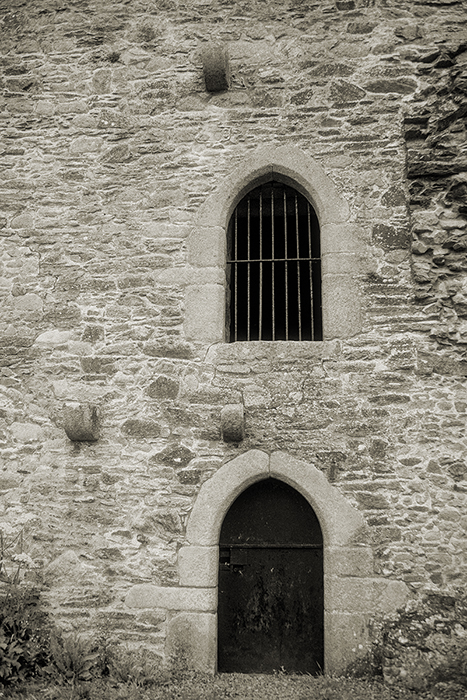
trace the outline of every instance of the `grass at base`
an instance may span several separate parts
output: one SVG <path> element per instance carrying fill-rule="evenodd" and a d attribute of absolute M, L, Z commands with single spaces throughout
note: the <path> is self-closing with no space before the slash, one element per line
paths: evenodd
<path fill-rule="evenodd" d="M 379 681 L 371 681 L 348 678 L 314 677 L 303 675 L 267 675 L 221 674 L 213 675 L 190 673 L 184 673 L 178 678 L 173 678 L 160 684 L 141 687 L 131 683 L 117 684 L 109 680 L 98 679 L 73 686 L 56 685 L 39 681 L 4 689 L 0 697 L 16 700 L 193 700 L 219 700 L 235 698 L 239 700 L 416 700 L 433 696 L 414 693 L 409 691 L 385 686 Z"/>

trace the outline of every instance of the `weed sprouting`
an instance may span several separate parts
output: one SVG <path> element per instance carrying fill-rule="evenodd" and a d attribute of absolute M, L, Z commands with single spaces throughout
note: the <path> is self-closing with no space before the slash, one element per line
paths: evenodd
<path fill-rule="evenodd" d="M 78 681 L 90 681 L 96 673 L 98 654 L 93 648 L 92 641 L 86 639 L 84 636 L 77 633 L 73 633 L 66 635 L 56 630 L 54 630 L 50 638 L 50 652 L 52 662 L 65 681 L 74 686 Z"/>

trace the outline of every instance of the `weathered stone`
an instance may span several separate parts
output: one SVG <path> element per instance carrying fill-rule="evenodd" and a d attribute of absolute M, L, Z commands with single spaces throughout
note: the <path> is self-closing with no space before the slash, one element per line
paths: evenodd
<path fill-rule="evenodd" d="M 158 399 L 174 399 L 177 397 L 179 390 L 179 381 L 167 376 L 161 375 L 148 386 L 146 392 L 151 398 Z"/>
<path fill-rule="evenodd" d="M 193 458 L 194 458 L 195 454 L 183 445 L 171 445 L 151 457 L 150 461 L 157 464 L 163 464 L 175 468 L 186 467 Z"/>
<path fill-rule="evenodd" d="M 419 25 L 407 24 L 409 25 L 400 25 L 396 27 L 394 31 L 396 36 L 406 39 L 410 41 L 414 41 L 416 39 L 421 37 L 422 35 Z"/>
<path fill-rule="evenodd" d="M 98 123 L 97 126 L 101 129 L 108 129 L 112 128 L 123 129 L 125 130 L 129 128 L 131 124 L 130 119 L 118 111 L 105 109 L 100 112 Z"/>
<path fill-rule="evenodd" d="M 369 493 L 355 493 L 356 497 L 361 505 L 366 509 L 381 509 L 386 510 L 389 505 L 388 500 L 383 496 L 379 494 Z"/>
<path fill-rule="evenodd" d="M 34 225 L 34 218 L 32 214 L 26 212 L 13 218 L 10 225 L 12 229 L 32 228 Z"/>
<path fill-rule="evenodd" d="M 326 660 L 329 665 L 337 670 L 338 674 L 344 674 L 358 665 L 360 659 L 364 659 L 371 651 L 371 641 L 368 622 L 362 624 L 362 616 L 344 611 L 333 611 L 326 614 L 325 622 L 326 634 L 332 636 L 336 641 L 330 649 Z"/>
<path fill-rule="evenodd" d="M 169 654 L 183 653 L 188 662 L 190 667 L 202 672 L 211 674 L 215 672 L 217 657 L 215 641 L 216 633 L 216 615 L 209 613 L 181 613 L 172 618 L 169 625 L 167 641 Z"/>
<path fill-rule="evenodd" d="M 381 203 L 385 206 L 405 206 L 407 203 L 407 199 L 406 195 L 404 191 L 401 187 L 397 186 L 392 186 L 388 191 L 384 193 L 381 199 Z"/>
<path fill-rule="evenodd" d="M 358 86 L 343 80 L 332 81 L 330 93 L 332 99 L 338 102 L 348 102 L 364 99 L 366 92 Z"/>
<path fill-rule="evenodd" d="M 36 338 L 35 343 L 46 347 L 51 347 L 63 345 L 67 343 L 73 336 L 72 332 L 68 331 L 51 330 L 41 334 Z"/>
<path fill-rule="evenodd" d="M 205 285 L 201 287 L 197 285 L 190 285 L 187 289 L 187 311 L 185 324 L 186 326 L 186 334 L 189 340 L 197 340 L 208 343 L 223 341 L 224 331 L 221 320 L 224 315 L 224 291 L 221 285 Z"/>
<path fill-rule="evenodd" d="M 103 162 L 110 163 L 118 163 L 125 162 L 131 159 L 131 155 L 130 150 L 128 144 L 120 144 L 113 147 L 103 154 L 102 158 Z"/>
<path fill-rule="evenodd" d="M 378 438 L 373 439 L 371 445 L 369 449 L 370 456 L 375 459 L 383 459 L 386 455 L 387 443 L 385 440 Z"/>
<path fill-rule="evenodd" d="M 437 689 L 446 692 L 449 684 L 460 685 L 464 694 L 467 682 L 464 666 L 466 647 L 466 630 L 467 626 L 465 601 L 462 596 L 445 596 L 432 594 L 426 596 L 415 605 L 407 605 L 396 619 L 386 624 L 384 632 L 383 659 L 383 671 L 385 679 L 389 684 L 398 683 L 412 690 L 425 691 L 431 688 L 434 695 L 438 695 Z"/>
<path fill-rule="evenodd" d="M 111 358 L 103 357 L 91 357 L 82 357 L 80 361 L 84 372 L 87 374 L 92 375 L 108 374 L 110 375 L 115 373 L 115 369 Z"/>
<path fill-rule="evenodd" d="M 13 489 L 15 489 L 20 486 L 21 482 L 21 478 L 17 475 L 8 475 L 2 474 L 0 477 L 0 493 L 4 494 Z"/>
<path fill-rule="evenodd" d="M 208 587 L 215 586 L 218 574 L 219 558 L 217 547 L 189 547 L 185 546 L 180 549 L 178 553 L 178 567 L 180 578 L 180 585 L 184 586 L 187 585 L 199 587 Z"/>
<path fill-rule="evenodd" d="M 405 403 L 411 401 L 410 396 L 402 394 L 392 394 L 388 393 L 388 394 L 369 397 L 368 399 L 371 403 L 381 405 L 385 405 L 395 403 Z"/>
<path fill-rule="evenodd" d="M 327 564 L 330 576 L 339 576 L 366 577 L 374 575 L 374 560 L 371 548 L 362 546 L 363 547 L 355 547 L 329 548 L 327 555 Z"/>
<path fill-rule="evenodd" d="M 329 577 L 325 585 L 328 590 L 328 595 L 339 601 L 341 611 L 355 614 L 360 611 L 369 614 L 373 614 L 377 611 L 384 614 L 391 610 L 395 610 L 404 606 L 408 598 L 408 588 L 402 581 L 381 580 L 374 578 L 366 578 L 350 577 L 341 579 Z"/>
<path fill-rule="evenodd" d="M 299 105 L 305 105 L 310 101 L 314 94 L 312 88 L 306 88 L 308 89 L 301 90 L 292 95 L 291 100 L 292 104 Z"/>
<path fill-rule="evenodd" d="M 70 154 L 90 153 L 95 152 L 100 150 L 102 143 L 102 139 L 98 137 L 82 136 L 73 141 L 70 147 Z"/>
<path fill-rule="evenodd" d="M 342 469 L 347 458 L 348 454 L 338 451 L 330 451 L 326 452 L 318 452 L 316 455 L 319 461 L 325 465 L 326 471 L 329 481 L 334 482 L 338 477 L 339 473 Z"/>
<path fill-rule="evenodd" d="M 372 32 L 376 25 L 372 23 L 361 21 L 362 22 L 357 21 L 351 22 L 347 25 L 347 32 L 354 34 L 367 34 Z"/>
<path fill-rule="evenodd" d="M 91 324 L 85 327 L 81 339 L 84 341 L 88 341 L 94 343 L 104 338 L 105 332 L 103 327 L 99 325 Z"/>
<path fill-rule="evenodd" d="M 42 100 L 37 102 L 35 106 L 35 112 L 44 116 L 53 116 L 55 109 L 54 103 L 46 100 Z"/>
<path fill-rule="evenodd" d="M 132 587 L 127 594 L 125 598 L 125 606 L 132 608 L 159 608 L 171 610 L 200 611 L 213 611 L 215 607 L 215 588 L 181 588 L 160 587 L 149 584 L 139 584 Z"/>
<path fill-rule="evenodd" d="M 373 238 L 376 244 L 380 245 L 386 249 L 401 248 L 408 248 L 409 242 L 409 231 L 404 229 L 398 229 L 392 226 L 389 226 L 385 224 L 377 224 L 373 226 Z"/>
<path fill-rule="evenodd" d="M 68 100 L 65 102 L 59 102 L 56 106 L 56 110 L 61 113 L 67 114 L 68 113 L 84 113 L 88 111 L 88 106 L 85 100 Z"/>
<path fill-rule="evenodd" d="M 79 560 L 78 555 L 72 549 L 67 549 L 61 554 L 47 565 L 45 572 L 46 579 L 50 581 L 60 579 L 72 580 L 77 578 L 82 574 L 84 569 L 83 565 Z"/>
<path fill-rule="evenodd" d="M 129 419 L 123 423 L 122 428 L 121 427 L 123 433 L 132 437 L 146 438 L 155 438 L 159 437 L 161 430 L 160 425 L 154 421 L 145 419 L 138 419 Z"/>
<path fill-rule="evenodd" d="M 194 666 L 213 671 L 216 667 L 216 601 L 219 535 L 226 513 L 237 496 L 252 484 L 273 477 L 301 491 L 322 525 L 326 596 L 324 648 L 326 672 L 343 673 L 370 649 L 370 633 L 387 613 L 392 617 L 408 589 L 414 601 L 426 587 L 454 593 L 466 580 L 465 351 L 467 344 L 467 200 L 465 140 L 466 84 L 465 18 L 456 0 L 395 4 L 338 0 L 328 6 L 296 2 L 241 3 L 242 21 L 219 10 L 220 2 L 182 3 L 161 0 L 151 21 L 143 4 L 95 1 L 82 12 L 62 12 L 49 33 L 46 15 L 34 5 L 5 15 L 2 32 L 6 97 L 2 109 L 0 200 L 0 416 L 2 524 L 23 525 L 25 549 L 33 532 L 33 559 L 55 563 L 45 578 L 50 605 L 58 624 L 85 621 L 91 635 L 106 618 L 119 639 L 155 645 L 166 661 L 172 648 L 185 641 Z M 235 240 L 234 209 L 251 188 L 271 180 L 295 188 L 312 204 L 311 233 L 320 237 L 320 279 L 323 340 L 227 342 L 235 274 L 225 261 Z M 263 325 L 274 304 L 279 319 L 288 305 L 289 327 L 298 324 L 291 305 L 300 284 L 306 291 L 310 263 L 288 262 L 288 297 L 278 294 L 285 266 L 277 260 L 273 300 L 269 262 L 262 267 Z M 105 406 L 105 429 L 98 443 L 70 443 L 63 430 L 63 403 Z M 443 646 L 463 637 L 450 625 L 447 633 L 433 629 L 412 647 L 406 677 L 423 678 L 416 668 L 438 667 Z M 221 56 L 221 93 L 204 90 L 201 53 L 208 41 L 228 43 L 234 69 L 229 87 L 225 55 Z M 247 431 L 241 443 L 223 441 L 220 412 L 225 405 L 247 405 Z M 173 592 L 152 596 L 150 608 L 122 608 L 122 592 L 145 580 Z M 295 258 L 293 195 L 288 218 L 282 219 L 280 197 L 275 203 L 275 257 L 284 258 L 283 225 L 292 231 L 288 255 Z M 307 256 L 308 213 L 299 206 L 300 252 Z M 250 256 L 257 257 L 258 210 L 250 209 Z M 259 275 L 250 279 L 251 323 L 257 323 Z M 195 608 L 205 600 L 182 591 L 213 589 L 209 610 Z M 270 233 L 269 202 L 263 200 L 262 246 Z M 450 617 L 440 599 L 424 620 Z M 403 682 L 397 649 L 387 677 Z"/>
<path fill-rule="evenodd" d="M 182 469 L 177 472 L 177 476 L 180 482 L 180 483 L 188 485 L 198 484 L 201 480 L 202 474 L 201 470 L 189 467 L 191 468 Z"/>
<path fill-rule="evenodd" d="M 15 440 L 19 442 L 25 442 L 27 443 L 41 441 L 43 437 L 43 431 L 40 425 L 32 423 L 25 423 L 15 422 L 10 425 L 10 430 Z"/>
<path fill-rule="evenodd" d="M 102 94 L 109 93 L 111 89 L 111 79 L 112 73 L 110 69 L 106 68 L 101 68 L 94 71 L 92 79 L 93 92 L 97 94 Z"/>
<path fill-rule="evenodd" d="M 414 92 L 417 88 L 417 84 L 414 80 L 408 79 L 393 80 L 385 79 L 380 79 L 366 84 L 365 88 L 368 92 L 375 93 L 388 93 L 409 94 Z"/>

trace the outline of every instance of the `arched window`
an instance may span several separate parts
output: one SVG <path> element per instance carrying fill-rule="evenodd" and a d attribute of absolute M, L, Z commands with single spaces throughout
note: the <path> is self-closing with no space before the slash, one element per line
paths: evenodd
<path fill-rule="evenodd" d="M 320 234 L 317 216 L 310 202 L 296 190 L 280 182 L 270 181 L 251 190 L 237 205 L 231 218 L 228 231 L 227 260 L 228 297 L 227 301 L 228 337 L 230 342 L 262 340 L 322 340 Z"/>

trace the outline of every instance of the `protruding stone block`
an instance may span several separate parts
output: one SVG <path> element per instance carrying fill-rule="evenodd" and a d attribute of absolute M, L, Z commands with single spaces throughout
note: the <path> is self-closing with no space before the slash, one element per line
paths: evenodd
<path fill-rule="evenodd" d="M 224 407 L 221 412 L 221 427 L 223 439 L 226 442 L 241 442 L 244 438 L 244 408 L 242 404 L 232 404 Z"/>
<path fill-rule="evenodd" d="M 100 416 L 98 407 L 88 404 L 77 404 L 66 404 L 63 408 L 63 426 L 69 439 L 73 441 L 97 441 L 99 437 L 99 420 Z"/>
<path fill-rule="evenodd" d="M 217 92 L 230 89 L 230 73 L 228 52 L 225 47 L 211 44 L 202 52 L 202 57 L 203 67 L 206 89 L 210 92 Z"/>

